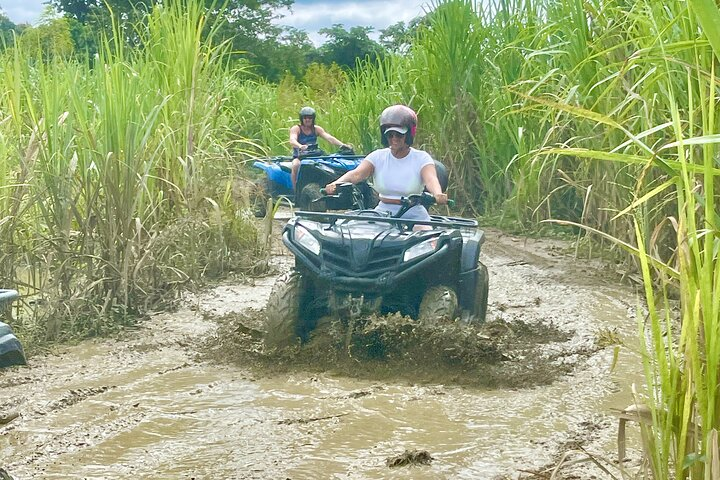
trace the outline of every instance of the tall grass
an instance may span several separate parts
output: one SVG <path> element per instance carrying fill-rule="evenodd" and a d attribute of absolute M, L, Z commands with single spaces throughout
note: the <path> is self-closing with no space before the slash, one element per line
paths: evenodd
<path fill-rule="evenodd" d="M 17 283 L 20 273 L 58 308 L 41 310 L 53 322 L 39 321 L 26 328 L 51 337 L 68 331 L 99 331 L 103 318 L 128 316 L 158 305 L 179 284 L 207 273 L 242 267 L 241 252 L 257 251 L 255 231 L 240 208 L 246 163 L 255 156 L 288 153 L 287 134 L 303 104 L 317 108 L 319 125 L 365 153 L 379 146 L 377 117 L 388 104 L 407 103 L 420 114 L 417 142 L 451 167 L 451 193 L 475 212 L 511 220 L 520 227 L 536 228 L 546 218 L 598 233 L 629 253 L 644 276 L 648 315 L 641 325 L 648 388 L 641 400 L 653 408 L 653 426 L 644 430 L 655 478 L 712 478 L 717 475 L 718 367 L 720 360 L 720 280 L 717 199 L 717 89 L 715 53 L 720 52 L 718 9 L 712 1 L 541 0 L 435 1 L 408 54 L 359 64 L 347 78 L 331 68 L 313 70 L 324 78 L 299 83 L 287 78 L 277 86 L 258 80 L 242 65 L 228 66 L 226 44 L 212 45 L 213 31 L 198 4 L 174 1 L 156 9 L 133 33 L 143 48 L 126 49 L 119 32 L 105 40 L 93 65 L 9 50 L 1 60 L 4 89 L 0 96 L 0 281 Z M 679 287 L 680 311 L 673 315 L 673 292 Z"/>
<path fill-rule="evenodd" d="M 553 169 L 584 159 L 596 159 L 566 179 L 573 188 L 596 186 L 600 170 L 611 168 L 612 185 L 596 205 L 583 204 L 583 213 L 603 207 L 610 212 L 624 201 L 630 206 L 606 218 L 583 216 L 582 221 L 615 233 L 623 227 L 608 228 L 615 222 L 631 221 L 637 247 L 635 251 L 643 273 L 648 314 L 641 323 L 640 337 L 645 350 L 644 364 L 647 382 L 647 395 L 637 400 L 652 407 L 653 426 L 643 428 L 643 438 L 649 455 L 653 478 L 715 478 L 719 474 L 717 433 L 720 404 L 717 392 L 720 330 L 718 246 L 715 184 L 719 174 L 714 145 L 717 141 L 715 59 L 706 39 L 695 39 L 696 15 L 685 3 L 667 3 L 661 8 L 651 2 L 634 4 L 621 24 L 633 37 L 616 28 L 605 29 L 599 37 L 628 38 L 641 46 L 612 71 L 612 64 L 586 69 L 587 61 L 577 62 L 574 94 L 593 103 L 585 105 L 555 96 L 525 95 L 526 99 L 568 116 L 565 128 L 572 128 L 576 135 L 563 142 L 563 146 L 535 150 L 553 160 Z M 673 314 L 671 293 L 679 285 L 680 315 Z M 716 7 L 703 13 L 700 18 L 720 20 Z M 575 35 L 588 35 L 582 28 L 575 28 Z M 629 43 L 622 41 L 619 48 L 626 49 Z M 633 82 L 620 83 L 624 76 Z M 618 92 L 612 84 L 624 86 Z M 567 49 L 568 59 L 574 50 Z"/>
<path fill-rule="evenodd" d="M 0 200 L 4 214 L 0 224 L 2 285 L 17 285 L 34 301 L 36 318 L 18 327 L 28 336 L 55 338 L 62 335 L 94 333 L 173 300 L 178 285 L 232 268 L 252 268 L 252 251 L 257 248 L 255 227 L 237 202 L 232 165 L 223 113 L 224 87 L 229 75 L 226 44 L 213 45 L 214 25 L 206 26 L 205 12 L 198 2 L 172 2 L 155 8 L 134 30 L 144 48 L 128 48 L 117 24 L 112 38 L 103 38 L 98 57 L 88 64 L 56 57 L 49 61 L 20 50 L 8 51 L 2 61 L 6 90 L 0 101 L 0 111 L 9 112 L 0 122 Z"/>
<path fill-rule="evenodd" d="M 477 3 L 466 0 L 436 1 L 407 58 L 390 57 L 385 62 L 367 66 L 354 77 L 346 103 L 357 107 L 363 128 L 372 128 L 371 112 L 399 100 L 412 106 L 421 114 L 418 141 L 452 166 L 454 193 L 485 213 L 499 212 L 527 227 L 549 218 L 599 233 L 632 255 L 644 275 L 648 317 L 642 324 L 641 339 L 646 340 L 647 397 L 637 399 L 652 406 L 654 424 L 643 433 L 650 450 L 653 478 L 716 478 L 720 474 L 717 433 L 720 405 L 717 390 L 720 356 L 720 279 L 717 201 L 718 163 L 716 55 L 720 51 L 719 16 L 716 4 L 705 0 L 668 2 L 608 0 L 505 0 Z M 673 291 L 680 291 L 680 316 L 673 315 Z"/>

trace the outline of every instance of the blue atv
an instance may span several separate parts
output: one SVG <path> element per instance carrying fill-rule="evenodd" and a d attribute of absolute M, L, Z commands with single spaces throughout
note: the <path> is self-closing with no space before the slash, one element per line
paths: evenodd
<path fill-rule="evenodd" d="M 0 368 L 16 365 L 26 365 L 26 360 L 22 346 L 9 325 L 0 321 Z M 0 289 L 0 315 L 11 302 L 18 298 L 18 292 L 14 290 Z"/>
<path fill-rule="evenodd" d="M 347 172 L 356 168 L 364 160 L 364 155 L 356 155 L 352 149 L 343 147 L 336 153 L 328 155 L 315 144 L 309 146 L 300 156 L 301 165 L 298 172 L 296 190 L 292 188 L 291 174 L 292 156 L 278 156 L 253 162 L 253 166 L 263 171 L 265 175 L 259 184 L 260 200 L 255 211 L 258 216 L 264 216 L 267 199 L 284 197 L 292 201 L 295 207 L 302 210 L 323 212 L 329 209 L 335 210 L 352 208 L 352 204 L 342 201 L 326 201 L 320 192 L 321 188 L 340 177 Z M 367 206 L 373 206 L 377 204 L 377 199 L 375 193 L 369 185 L 365 184 L 362 191 Z"/>

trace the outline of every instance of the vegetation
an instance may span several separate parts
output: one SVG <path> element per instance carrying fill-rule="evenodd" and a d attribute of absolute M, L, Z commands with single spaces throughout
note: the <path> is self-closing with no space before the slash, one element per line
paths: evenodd
<path fill-rule="evenodd" d="M 638 394 L 638 402 L 651 406 L 653 422 L 644 432 L 653 478 L 714 478 L 709 466 L 718 464 L 720 301 L 718 204 L 717 63 L 720 47 L 718 6 L 707 0 L 558 0 L 434 1 L 427 16 L 410 27 L 396 25 L 382 33 L 382 48 L 367 41 L 368 29 L 330 28 L 328 47 L 310 52 L 305 32 L 288 30 L 277 39 L 288 48 L 272 49 L 273 44 L 247 43 L 250 53 L 237 60 L 240 44 L 222 14 L 209 17 L 201 4 L 157 5 L 131 27 L 108 14 L 109 30 L 95 42 L 97 57 L 78 54 L 80 17 L 51 30 L 10 36 L 0 66 L 6 90 L 0 98 L 0 279 L 6 285 L 19 285 L 49 300 L 21 334 L 50 337 L 98 331 L 160 305 L 179 285 L 205 275 L 258 268 L 241 260 L 262 248 L 244 207 L 245 161 L 259 154 L 287 153 L 287 128 L 295 122 L 299 107 L 308 103 L 318 110 L 318 123 L 364 152 L 378 146 L 377 114 L 390 103 L 406 103 L 420 112 L 417 142 L 451 167 L 451 193 L 472 211 L 529 231 L 549 224 L 569 226 L 582 242 L 590 231 L 644 274 L 646 303 L 642 310 L 639 337 L 644 343 L 647 390 Z M 74 40 L 72 53 L 60 42 L 43 42 L 42 37 Z"/>
<path fill-rule="evenodd" d="M 288 74 L 297 79 L 302 78 L 311 64 L 320 63 L 329 66 L 335 64 L 350 69 L 354 68 L 356 59 L 368 57 L 373 59 L 386 53 L 385 47 L 369 38 L 372 27 L 353 27 L 348 30 L 342 25 L 334 25 L 318 32 L 328 38 L 320 48 L 312 44 L 307 32 L 278 24 L 282 17 L 278 9 L 291 6 L 294 0 L 264 0 L 260 1 L 230 0 L 223 2 L 206 0 L 202 2 L 208 24 L 216 25 L 213 37 L 217 43 L 226 41 L 230 45 L 227 61 L 253 67 L 248 72 L 275 83 Z M 64 53 L 82 58 L 94 58 L 98 52 L 98 42 L 102 35 L 113 37 L 113 28 L 120 28 L 127 43 L 134 47 L 142 46 L 142 39 L 134 32 L 138 25 L 144 23 L 153 7 L 164 3 L 153 0 L 134 2 L 115 0 L 104 2 L 69 0 L 51 0 L 37 26 L 15 25 L 0 12 L 0 36 L 4 41 L 0 47 L 14 45 L 14 38 L 25 32 L 24 36 L 32 36 L 35 42 L 51 48 L 59 37 L 71 37 L 70 48 Z M 381 32 L 382 44 L 395 51 L 406 47 L 414 24 L 407 27 L 400 22 Z M 67 38 L 62 38 L 63 46 L 67 45 Z M 113 17 L 123 21 L 113 23 Z M 209 33 L 205 30 L 203 36 Z"/>
<path fill-rule="evenodd" d="M 200 6 L 178 5 L 155 9 L 137 34 L 145 48 L 127 50 L 116 27 L 113 37 L 103 37 L 95 67 L 56 54 L 41 60 L 32 53 L 41 50 L 8 50 L 0 61 L 5 91 L 0 98 L 0 239 L 0 280 L 5 285 L 17 285 L 40 307 L 32 309 L 34 315 L 17 329 L 28 337 L 52 339 L 69 335 L 97 333 L 171 301 L 177 288 L 188 281 L 239 269 L 252 270 L 252 251 L 257 248 L 255 229 L 237 194 L 237 169 L 227 147 L 230 132 L 220 109 L 229 73 L 226 61 L 228 43 L 212 44 L 215 27 L 206 23 Z M 209 31 L 205 44 L 199 40 L 205 28 Z"/>

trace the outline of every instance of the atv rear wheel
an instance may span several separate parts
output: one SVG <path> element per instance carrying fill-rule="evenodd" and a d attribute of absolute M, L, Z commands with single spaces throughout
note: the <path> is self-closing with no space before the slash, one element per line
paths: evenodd
<path fill-rule="evenodd" d="M 267 212 L 267 206 L 271 193 L 269 181 L 267 177 L 263 177 L 263 178 L 255 182 L 253 186 L 253 191 L 251 195 L 251 206 L 255 217 L 262 218 L 266 216 Z"/>
<path fill-rule="evenodd" d="M 302 287 L 302 276 L 295 270 L 279 277 L 272 289 L 266 309 L 266 323 L 265 345 L 272 348 L 284 348 L 299 342 L 301 333 L 302 321 L 302 311 L 301 300 L 303 296 Z"/>
<path fill-rule="evenodd" d="M 379 201 L 379 195 L 370 185 L 364 182 L 360 184 L 359 183 L 362 194 L 364 206 L 363 204 L 363 209 L 373 209 L 378 205 Z"/>
<path fill-rule="evenodd" d="M 423 296 L 419 309 L 418 320 L 423 323 L 434 323 L 445 320 L 450 321 L 455 320 L 458 307 L 457 293 L 451 288 L 441 285 L 436 285 L 428 289 Z"/>
<path fill-rule="evenodd" d="M 321 187 L 318 183 L 309 183 L 303 187 L 300 193 L 298 203 L 298 207 L 302 210 L 317 212 L 323 212 L 327 210 L 325 201 L 319 200 L 323 196 L 320 191 Z"/>
<path fill-rule="evenodd" d="M 489 280 L 488 269 L 483 263 L 479 262 L 478 266 L 474 304 L 474 314 L 478 323 L 484 322 L 486 318 L 489 293 Z"/>

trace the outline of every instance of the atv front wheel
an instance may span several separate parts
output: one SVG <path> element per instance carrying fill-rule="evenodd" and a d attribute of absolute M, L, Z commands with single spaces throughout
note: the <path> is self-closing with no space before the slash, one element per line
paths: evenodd
<path fill-rule="evenodd" d="M 296 270 L 279 277 L 272 289 L 266 309 L 266 326 L 265 345 L 272 348 L 284 348 L 299 342 L 302 323 L 302 310 L 301 305 L 302 293 L 302 277 Z"/>
<path fill-rule="evenodd" d="M 323 196 L 320 191 L 321 187 L 318 183 L 309 183 L 302 188 L 298 202 L 298 208 L 302 210 L 317 212 L 323 212 L 327 210 L 325 201 L 319 199 Z"/>
<path fill-rule="evenodd" d="M 483 263 L 479 262 L 478 265 L 474 303 L 474 313 L 477 322 L 481 323 L 485 321 L 487 312 L 489 289 L 489 276 L 487 267 Z"/>
<path fill-rule="evenodd" d="M 423 296 L 419 309 L 418 319 L 421 323 L 430 322 L 435 323 L 444 320 L 455 320 L 458 307 L 457 293 L 451 288 L 441 285 L 436 285 L 428 289 Z"/>

